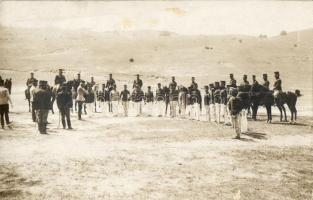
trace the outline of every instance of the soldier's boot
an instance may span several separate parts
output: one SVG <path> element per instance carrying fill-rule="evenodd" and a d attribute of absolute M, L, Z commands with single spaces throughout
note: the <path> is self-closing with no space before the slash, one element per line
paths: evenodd
<path fill-rule="evenodd" d="M 71 125 L 71 122 L 68 118 L 67 121 L 68 129 L 73 129 Z"/>
<path fill-rule="evenodd" d="M 65 119 L 62 119 L 62 124 L 64 130 L 66 128 Z"/>
<path fill-rule="evenodd" d="M 42 127 L 42 134 L 47 134 L 47 126 L 46 128 L 47 124 L 45 122 Z"/>

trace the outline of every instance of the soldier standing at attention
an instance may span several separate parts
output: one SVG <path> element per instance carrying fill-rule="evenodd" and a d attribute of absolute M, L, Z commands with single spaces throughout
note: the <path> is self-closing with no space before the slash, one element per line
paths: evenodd
<path fill-rule="evenodd" d="M 235 78 L 234 80 L 234 75 L 232 74 L 230 74 L 230 84 L 229 85 L 234 88 L 238 87 L 237 86 Z"/>
<path fill-rule="evenodd" d="M 263 81 L 264 81 L 262 85 L 266 88 L 269 89 L 270 81 L 269 83 L 267 74 L 263 74 Z"/>
<path fill-rule="evenodd" d="M 174 90 L 176 90 L 177 84 L 175 80 L 175 78 L 176 77 L 172 76 L 172 80 L 170 84 L 169 85 L 169 89 L 174 88 Z"/>
<path fill-rule="evenodd" d="M 147 105 L 147 110 L 148 116 L 152 116 L 153 112 L 153 108 L 154 96 L 153 92 L 151 90 L 151 86 L 148 86 L 148 90 L 145 94 L 145 102 Z"/>
<path fill-rule="evenodd" d="M 201 93 L 198 89 L 196 83 L 195 85 L 194 83 L 193 88 L 191 88 L 190 96 L 191 110 L 191 119 L 200 120 L 200 114 L 202 106 L 202 98 Z"/>
<path fill-rule="evenodd" d="M 141 89 L 143 85 L 142 79 L 141 81 L 140 76 L 138 73 L 136 76 L 136 80 L 134 80 L 133 87 L 134 88 L 137 86 L 139 86 Z"/>
<path fill-rule="evenodd" d="M 209 122 L 211 122 L 210 103 L 211 105 L 211 96 L 209 91 L 209 87 L 207 86 L 208 85 L 204 86 L 205 91 L 204 92 L 204 105 L 206 113 L 206 120 Z"/>
<path fill-rule="evenodd" d="M 280 75 L 278 71 L 276 71 L 275 73 L 274 71 L 274 76 L 276 80 L 275 81 L 273 86 L 275 87 L 273 87 L 274 93 L 274 97 L 277 97 L 278 94 L 282 92 L 282 82 L 280 78 Z"/>
<path fill-rule="evenodd" d="M 140 116 L 142 113 L 142 102 L 144 97 L 144 93 L 143 92 L 140 88 L 139 86 L 136 86 L 132 94 L 132 101 L 134 102 L 136 111 L 136 117 Z"/>
<path fill-rule="evenodd" d="M 83 103 L 85 102 L 85 98 L 84 95 L 88 93 L 87 92 L 84 88 L 84 83 L 86 82 L 82 81 L 81 80 L 79 87 L 77 89 L 77 94 L 76 101 L 78 105 L 78 120 L 81 120 L 82 111 Z"/>
<path fill-rule="evenodd" d="M 59 73 L 60 74 L 56 75 L 55 80 L 55 85 L 61 85 L 65 83 L 66 81 L 66 79 L 64 75 L 63 74 L 63 70 L 61 69 L 59 69 Z"/>
<path fill-rule="evenodd" d="M 214 112 L 215 114 L 214 119 L 215 117 L 215 122 L 220 123 L 220 115 L 221 111 L 220 102 L 221 104 L 220 88 L 219 82 L 215 82 L 214 88 L 214 92 L 213 96 L 215 105 L 215 110 Z"/>
<path fill-rule="evenodd" d="M 4 80 L 0 80 L 0 110 L 1 126 L 3 130 L 4 128 L 4 117 L 7 125 L 8 126 L 10 126 L 12 122 L 9 121 L 9 104 L 10 102 L 12 109 L 13 107 L 13 106 L 8 89 L 4 87 Z"/>
<path fill-rule="evenodd" d="M 178 100 L 178 90 L 174 89 L 177 87 L 172 87 L 174 86 L 170 87 L 170 91 L 169 95 L 170 101 L 170 115 L 172 118 L 177 116 L 176 115 L 177 111 L 176 111 Z"/>
<path fill-rule="evenodd" d="M 161 87 L 161 82 L 160 84 L 159 82 L 157 87 L 155 101 L 156 99 L 157 113 L 158 117 L 161 117 L 163 114 L 165 99 L 163 89 Z"/>
<path fill-rule="evenodd" d="M 110 99 L 111 105 L 113 116 L 118 116 L 118 111 L 119 105 L 120 95 L 118 91 L 117 92 L 116 84 L 115 86 L 114 84 L 113 89 L 110 93 Z"/>
<path fill-rule="evenodd" d="M 38 125 L 38 129 L 41 135 L 42 134 L 47 134 L 46 128 L 48 115 L 49 111 L 51 108 L 51 95 L 49 91 L 47 89 L 47 81 L 40 81 L 39 84 L 39 90 L 38 90 L 34 93 L 34 97 L 33 101 L 34 105 L 34 108 L 36 111 Z"/>
<path fill-rule="evenodd" d="M 130 97 L 130 93 L 127 89 L 127 85 L 124 85 L 124 89 L 120 94 L 120 99 L 121 99 L 124 112 L 124 116 L 127 117 L 128 115 L 128 110 Z"/>
<path fill-rule="evenodd" d="M 72 97 L 71 91 L 68 91 L 66 84 L 61 86 L 61 91 L 58 93 L 57 98 L 57 103 L 59 110 L 61 114 L 62 123 L 63 129 L 65 129 L 67 123 L 68 129 L 72 129 L 70 117 L 70 110 L 72 107 L 73 106 Z M 65 120 L 66 117 L 66 122 Z"/>

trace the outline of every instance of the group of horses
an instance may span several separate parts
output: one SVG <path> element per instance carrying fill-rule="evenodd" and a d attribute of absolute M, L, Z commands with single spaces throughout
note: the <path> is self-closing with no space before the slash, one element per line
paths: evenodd
<path fill-rule="evenodd" d="M 252 109 L 252 119 L 256 121 L 259 107 L 263 105 L 266 109 L 267 115 L 267 123 L 272 123 L 272 106 L 276 105 L 280 112 L 280 121 L 287 121 L 287 117 L 285 105 L 286 103 L 289 108 L 291 113 L 291 123 L 296 123 L 297 117 L 297 112 L 296 105 L 297 99 L 300 95 L 299 89 L 294 92 L 280 92 L 276 95 L 274 95 L 274 91 L 270 90 L 262 85 L 260 84 L 254 84 L 252 85 L 242 85 L 235 88 L 228 86 L 224 89 L 220 89 L 219 93 L 212 92 L 212 98 L 215 99 L 215 104 L 217 101 L 226 105 L 230 96 L 230 90 L 233 89 L 239 90 L 237 96 L 241 101 L 240 108 L 245 113 L 250 113 L 250 109 Z M 96 102 L 103 101 L 99 99 L 99 88 L 97 84 L 92 85 L 86 84 L 84 89 L 88 92 L 85 94 L 84 111 L 87 115 L 87 109 L 88 104 L 90 108 L 93 103 L 94 112 L 97 112 L 97 105 L 99 106 L 102 104 Z M 74 81 L 66 81 L 67 89 L 72 92 L 72 97 L 74 102 L 74 106 L 75 112 L 77 109 L 77 105 L 76 101 L 77 93 L 74 88 Z M 57 94 L 60 90 L 60 85 L 56 85 L 50 88 L 51 94 L 51 110 L 54 114 L 53 105 L 57 96 Z M 30 99 L 30 95 L 25 95 L 29 103 L 29 110 L 31 110 Z M 166 110 L 167 110 L 169 102 L 165 100 L 166 106 Z M 185 88 L 179 88 L 182 90 Z"/>
<path fill-rule="evenodd" d="M 274 91 L 267 88 L 260 84 L 254 84 L 252 85 L 242 85 L 238 87 L 238 93 L 237 97 L 241 100 L 241 109 L 250 112 L 250 107 L 252 110 L 252 119 L 256 121 L 259 107 L 263 105 L 266 109 L 267 115 L 267 123 L 272 123 L 272 106 L 276 105 L 279 110 L 280 114 L 280 122 L 284 121 L 287 122 L 287 117 L 285 105 L 286 103 L 291 113 L 291 123 L 296 123 L 297 117 L 297 111 L 296 107 L 297 99 L 300 95 L 299 89 L 294 92 L 284 92 L 280 91 L 277 95 L 274 95 Z M 229 93 L 231 87 L 227 87 L 226 91 L 223 96 L 221 91 L 221 98 L 228 98 L 230 96 Z"/>

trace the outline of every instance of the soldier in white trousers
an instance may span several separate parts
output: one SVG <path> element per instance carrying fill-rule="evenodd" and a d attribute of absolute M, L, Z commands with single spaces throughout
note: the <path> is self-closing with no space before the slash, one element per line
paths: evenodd
<path fill-rule="evenodd" d="M 148 115 L 148 116 L 152 116 L 153 114 L 153 109 L 154 95 L 152 91 L 151 90 L 151 86 L 148 86 L 148 90 L 145 94 L 145 103 L 146 111 Z"/>
<path fill-rule="evenodd" d="M 214 87 L 214 92 L 213 96 L 214 100 L 214 121 L 218 123 L 220 123 L 221 112 L 220 105 L 221 101 L 220 94 L 220 87 L 219 82 L 215 82 Z"/>
<path fill-rule="evenodd" d="M 157 116 L 159 117 L 163 116 L 163 115 L 165 108 L 165 99 L 163 89 L 161 87 L 161 83 L 158 83 L 158 85 L 156 91 L 155 99 L 156 109 Z"/>
<path fill-rule="evenodd" d="M 205 92 L 204 90 L 204 95 L 203 99 L 205 110 L 206 121 L 211 122 L 210 103 L 211 105 L 211 95 L 209 91 L 209 87 L 208 86 L 204 86 Z"/>

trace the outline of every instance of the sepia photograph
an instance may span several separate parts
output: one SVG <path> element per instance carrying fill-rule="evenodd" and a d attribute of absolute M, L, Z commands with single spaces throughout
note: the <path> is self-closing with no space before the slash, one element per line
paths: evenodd
<path fill-rule="evenodd" d="M 0 6 L 0 200 L 91 200 L 95 199 L 116 200 L 204 200 L 208 199 L 225 200 L 313 200 L 313 1 L 239 1 L 193 1 L 189 0 L 167 1 L 112 1 L 54 0 L 17 1 L 1 0 Z"/>

